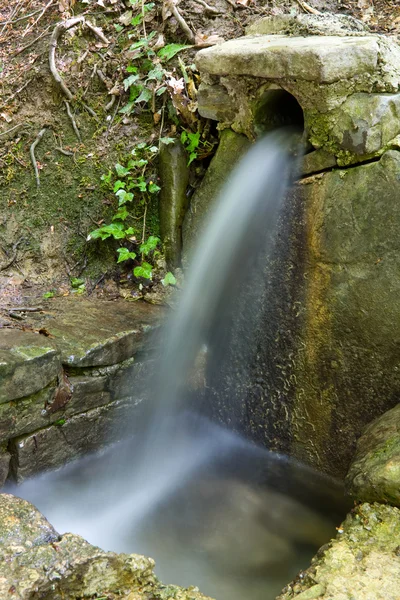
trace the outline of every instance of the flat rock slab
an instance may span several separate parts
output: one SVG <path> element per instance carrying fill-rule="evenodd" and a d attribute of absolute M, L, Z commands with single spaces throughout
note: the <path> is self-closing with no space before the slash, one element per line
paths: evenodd
<path fill-rule="evenodd" d="M 345 79 L 349 79 L 361 74 L 374 73 L 378 65 L 379 51 L 378 38 L 374 36 L 332 36 L 290 37 L 282 35 L 270 35 L 266 36 L 248 36 L 234 40 L 199 51 L 196 56 L 196 64 L 199 70 L 214 75 L 238 76 L 243 75 L 272 79 L 295 79 L 325 83 L 331 83 Z"/>
<path fill-rule="evenodd" d="M 277 600 L 398 600 L 400 587 L 400 560 L 399 556 L 400 540 L 400 512 L 397 508 L 376 504 L 365 504 L 359 506 L 352 511 L 338 530 L 338 534 L 335 540 L 320 549 L 310 568 L 301 572 L 301 576 L 285 588 Z"/>
<path fill-rule="evenodd" d="M 171 598 L 178 600 L 208 600 L 195 588 L 184 589 L 174 585 L 164 586 L 153 573 L 154 561 L 150 558 L 134 554 L 119 554 L 104 551 L 90 544 L 79 536 L 70 533 L 60 536 L 32 504 L 8 494 L 0 494 L 0 599 L 5 600 L 61 600 L 76 598 L 117 598 L 121 600 L 167 600 Z"/>
<path fill-rule="evenodd" d="M 400 506 L 400 404 L 388 411 L 371 423 L 364 431 L 357 443 L 357 450 L 346 479 L 347 492 L 357 500 L 385 502 Z"/>
<path fill-rule="evenodd" d="M 150 333 L 158 326 L 162 317 L 163 310 L 159 307 L 141 302 L 105 301 L 66 297 L 49 301 L 45 314 L 34 313 L 29 318 L 36 328 L 44 328 L 50 335 L 55 344 L 60 350 L 62 363 L 67 366 L 74 367 L 86 367 L 103 366 L 116 364 L 132 357 L 137 351 L 142 349 L 145 341 Z"/>
<path fill-rule="evenodd" d="M 15 329 L 5 329 L 0 331 L 0 403 L 2 403 L 32 394 L 47 386 L 52 380 L 56 378 L 61 366 L 60 354 L 53 342 L 44 336 Z"/>

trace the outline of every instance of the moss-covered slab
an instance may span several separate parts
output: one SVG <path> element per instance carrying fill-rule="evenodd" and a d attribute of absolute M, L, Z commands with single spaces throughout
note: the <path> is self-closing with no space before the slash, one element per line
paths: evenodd
<path fill-rule="evenodd" d="M 57 375 L 60 369 L 60 355 L 54 344 L 44 336 L 19 330 L 7 330 L 3 329 L 0 333 L 0 403 L 6 402 L 32 394 L 47 386 Z"/>
<path fill-rule="evenodd" d="M 284 14 L 273 16 L 269 16 L 258 19 L 246 28 L 246 35 L 259 35 L 282 34 L 299 36 L 320 35 L 326 35 L 345 36 L 352 32 L 359 35 L 368 34 L 369 31 L 367 26 L 353 17 L 346 15 L 339 15 L 325 12 L 318 15 L 306 14 Z"/>
<path fill-rule="evenodd" d="M 81 537 L 70 533 L 60 536 L 32 504 L 8 494 L 0 494 L 0 597 L 4 600 L 64 600 L 68 598 L 92 599 L 97 598 L 117 598 L 121 600 L 167 600 L 171 598 L 178 600 L 208 600 L 195 588 L 182 589 L 176 586 L 165 586 L 153 575 L 154 561 L 150 558 L 134 554 L 118 554 L 107 552 L 89 544 Z"/>
<path fill-rule="evenodd" d="M 140 350 L 144 350 L 144 345 L 150 334 L 159 324 L 162 317 L 162 308 L 141 302 L 129 303 L 122 301 L 105 301 L 66 297 L 52 300 L 45 315 L 31 316 L 32 321 L 37 325 L 46 329 L 61 352 L 62 363 L 70 367 L 80 367 L 112 365 L 130 358 Z"/>
<path fill-rule="evenodd" d="M 400 540 L 400 512 L 397 508 L 376 504 L 364 504 L 359 506 L 350 513 L 339 529 L 336 539 L 321 549 L 313 560 L 312 565 L 293 582 L 287 586 L 277 600 L 398 600 L 400 587 L 400 560 L 399 556 Z"/>
<path fill-rule="evenodd" d="M 134 432 L 135 424 L 134 415 L 138 416 L 140 409 L 140 403 L 134 398 L 130 397 L 95 408 L 86 412 L 71 416 L 64 414 L 59 415 L 52 425 L 22 436 L 14 437 L 10 444 L 11 460 L 11 472 L 15 480 L 19 481 L 47 470 L 57 468 L 72 460 L 120 439 L 127 434 L 128 426 L 130 435 Z"/>
<path fill-rule="evenodd" d="M 199 51 L 196 58 L 196 64 L 199 69 L 213 75 L 248 75 L 256 77 L 272 79 L 296 79 L 326 83 L 331 83 L 366 73 L 372 74 L 377 68 L 379 55 L 378 36 L 346 37 L 333 36 L 291 37 L 276 35 L 267 36 L 247 36 Z"/>
<path fill-rule="evenodd" d="M 357 500 L 372 502 L 376 501 L 389 503 L 400 507 L 400 404 L 384 414 L 369 425 L 365 430 L 357 443 L 357 450 L 346 479 L 348 493 Z"/>

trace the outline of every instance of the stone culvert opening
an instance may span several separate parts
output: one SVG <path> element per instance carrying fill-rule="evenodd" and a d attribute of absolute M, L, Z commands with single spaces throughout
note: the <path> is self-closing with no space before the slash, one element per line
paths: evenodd
<path fill-rule="evenodd" d="M 302 108 L 294 96 L 288 92 L 282 89 L 268 89 L 261 97 L 256 106 L 254 114 L 254 126 L 256 134 L 260 135 L 281 127 L 291 126 L 304 132 L 304 117 Z"/>

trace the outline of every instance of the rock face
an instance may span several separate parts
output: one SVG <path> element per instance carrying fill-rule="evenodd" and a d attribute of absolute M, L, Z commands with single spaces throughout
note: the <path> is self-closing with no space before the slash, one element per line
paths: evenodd
<path fill-rule="evenodd" d="M 357 443 L 357 450 L 346 479 L 348 493 L 359 501 L 382 502 L 400 506 L 400 404 L 385 413 L 366 428 Z"/>
<path fill-rule="evenodd" d="M 0 344 L 2 383 L 0 393 L 0 486 L 5 482 L 10 466 L 12 476 L 18 481 L 47 469 L 59 467 L 66 462 L 135 431 L 141 412 L 141 402 L 145 397 L 146 382 L 152 365 L 152 360 L 137 360 L 136 355 L 153 347 L 152 334 L 159 324 L 162 312 L 159 308 L 145 304 L 120 302 L 89 301 L 78 298 L 64 298 L 51 301 L 42 313 L 33 313 L 29 318 L 31 328 L 46 335 L 16 330 L 2 331 Z"/>
<path fill-rule="evenodd" d="M 118 554 L 107 552 L 89 544 L 79 536 L 72 534 L 59 535 L 32 504 L 8 494 L 0 494 L 0 562 L 2 566 L 0 576 L 0 597 L 4 600 L 61 600 L 67 598 L 117 598 L 123 600 L 146 600 L 150 597 L 159 600 L 166 600 L 172 597 L 181 600 L 208 600 L 195 588 L 183 589 L 176 586 L 166 586 L 160 583 L 153 573 L 154 561 L 143 556 L 132 554 Z"/>
<path fill-rule="evenodd" d="M 395 600 L 399 599 L 400 579 L 400 563 L 399 559 L 400 537 L 400 511 L 396 508 L 375 504 L 365 504 L 359 506 L 350 513 L 338 531 L 336 539 L 320 549 L 309 568 L 305 571 L 293 582 L 287 586 L 276 600 Z"/>

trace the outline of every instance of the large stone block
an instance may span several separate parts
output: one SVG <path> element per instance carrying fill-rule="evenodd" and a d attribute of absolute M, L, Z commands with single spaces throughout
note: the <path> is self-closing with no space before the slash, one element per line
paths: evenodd
<path fill-rule="evenodd" d="M 346 479 L 348 493 L 358 501 L 390 503 L 400 507 L 400 404 L 391 410 L 385 413 L 369 425 L 364 431 L 357 443 L 357 450 Z"/>
<path fill-rule="evenodd" d="M 336 36 L 292 37 L 278 35 L 256 37 L 247 36 L 199 51 L 196 57 L 196 64 L 199 70 L 214 75 L 223 75 L 238 76 L 243 75 L 277 80 L 286 78 L 325 83 L 331 83 L 361 75 L 366 73 L 371 74 L 375 72 L 378 65 L 379 49 L 377 36 L 343 37 Z"/>
<path fill-rule="evenodd" d="M 60 353 L 49 339 L 41 335 L 14 329 L 2 329 L 0 335 L 0 403 L 11 401 L 35 393 L 48 385 L 58 375 L 61 366 L 60 359 Z"/>

